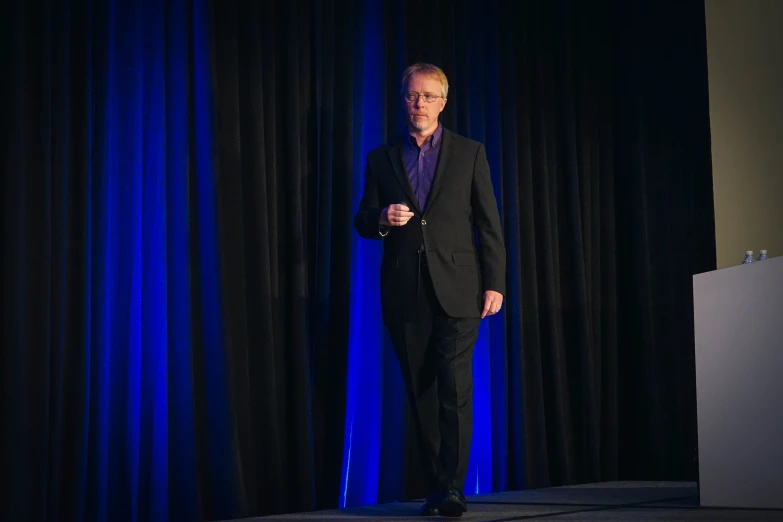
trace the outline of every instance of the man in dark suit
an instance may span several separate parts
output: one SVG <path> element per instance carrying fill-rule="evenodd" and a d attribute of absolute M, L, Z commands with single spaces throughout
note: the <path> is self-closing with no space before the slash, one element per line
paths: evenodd
<path fill-rule="evenodd" d="M 421 512 L 430 515 L 460 516 L 467 509 L 463 493 L 472 436 L 472 358 L 480 320 L 501 310 L 505 288 L 505 248 L 484 145 L 444 129 L 438 119 L 447 101 L 448 83 L 442 70 L 431 64 L 415 64 L 404 71 L 401 92 L 408 119 L 407 129 L 400 139 L 372 151 L 367 158 L 364 193 L 353 224 L 361 237 L 385 241 L 381 270 L 381 293 L 383 316 L 398 358 L 413 411 L 420 443 L 422 463 L 432 491 Z"/>

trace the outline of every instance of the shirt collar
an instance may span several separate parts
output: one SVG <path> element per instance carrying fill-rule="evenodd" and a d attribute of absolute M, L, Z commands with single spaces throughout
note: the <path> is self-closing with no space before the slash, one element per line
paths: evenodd
<path fill-rule="evenodd" d="M 432 148 L 438 148 L 441 142 L 443 133 L 443 126 L 439 123 L 435 131 L 427 140 L 430 144 Z M 417 145 L 415 138 L 406 131 L 405 134 L 405 143 L 408 145 L 418 146 Z"/>

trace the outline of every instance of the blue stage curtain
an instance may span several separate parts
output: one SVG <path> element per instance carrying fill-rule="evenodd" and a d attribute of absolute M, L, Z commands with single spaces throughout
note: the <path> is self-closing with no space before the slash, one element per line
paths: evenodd
<path fill-rule="evenodd" d="M 6 106 L 4 228 L 5 287 L 3 405 L 5 504 L 10 520 L 168 521 L 201 519 L 200 490 L 207 489 L 229 516 L 234 505 L 227 393 L 216 244 L 213 151 L 213 126 L 207 3 L 200 0 L 146 1 L 14 2 L 6 34 L 10 105 Z"/>

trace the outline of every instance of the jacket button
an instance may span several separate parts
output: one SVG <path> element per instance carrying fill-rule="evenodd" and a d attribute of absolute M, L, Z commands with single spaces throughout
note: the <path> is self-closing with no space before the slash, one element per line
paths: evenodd
<path fill-rule="evenodd" d="M 421 221 L 421 225 L 426 225 L 427 223 L 426 219 L 422 219 Z"/>

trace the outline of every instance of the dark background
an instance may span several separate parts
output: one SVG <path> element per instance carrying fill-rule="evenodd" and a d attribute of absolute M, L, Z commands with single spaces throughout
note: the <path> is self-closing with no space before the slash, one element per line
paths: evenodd
<path fill-rule="evenodd" d="M 341 496 L 350 335 L 353 202 L 357 195 L 355 158 L 373 144 L 356 144 L 368 121 L 388 138 L 402 128 L 399 79 L 404 66 L 419 60 L 443 67 L 451 86 L 442 124 L 486 144 L 508 250 L 508 289 L 503 314 L 491 322 L 493 489 L 517 489 L 610 480 L 696 480 L 696 431 L 691 276 L 715 268 L 704 10 L 702 1 L 626 1 L 426 2 L 130 2 L 108 1 L 16 2 L 1 24 L 4 114 L 2 126 L 3 212 L 2 415 L 5 520 L 93 520 L 214 519 L 335 507 Z M 395 485 L 379 485 L 378 502 L 418 496 L 417 470 L 405 465 Z"/>

